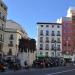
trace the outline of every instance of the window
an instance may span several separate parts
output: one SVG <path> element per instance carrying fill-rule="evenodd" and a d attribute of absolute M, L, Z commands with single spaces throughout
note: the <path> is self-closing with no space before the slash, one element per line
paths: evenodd
<path fill-rule="evenodd" d="M 57 50 L 60 50 L 60 45 L 57 45 Z"/>
<path fill-rule="evenodd" d="M 0 13 L 0 19 L 1 17 L 1 11 Z"/>
<path fill-rule="evenodd" d="M 60 28 L 60 25 L 57 25 L 57 28 Z"/>
<path fill-rule="evenodd" d="M 40 53 L 41 57 L 43 54 L 41 51 Z"/>
<path fill-rule="evenodd" d="M 43 50 L 43 44 L 40 44 L 40 50 Z"/>
<path fill-rule="evenodd" d="M 9 41 L 11 42 L 7 45 L 11 47 L 13 46 L 13 41 Z"/>
<path fill-rule="evenodd" d="M 2 41 L 2 34 L 0 34 L 0 41 Z"/>
<path fill-rule="evenodd" d="M 6 21 L 6 19 L 4 15 L 3 17 L 3 21 Z"/>
<path fill-rule="evenodd" d="M 47 29 L 46 31 L 46 36 L 50 35 L 49 34 L 49 31 Z"/>
<path fill-rule="evenodd" d="M 72 44 L 68 44 L 69 48 L 71 45 Z"/>
<path fill-rule="evenodd" d="M 9 49 L 8 54 L 8 55 L 12 55 L 12 49 Z"/>
<path fill-rule="evenodd" d="M 49 25 L 46 25 L 46 27 L 49 27 Z"/>
<path fill-rule="evenodd" d="M 12 40 L 11 42 L 10 40 L 10 44 L 13 44 Z"/>
<path fill-rule="evenodd" d="M 53 43 L 51 46 L 51 50 L 54 50 L 54 46 L 55 47 Z"/>
<path fill-rule="evenodd" d="M 51 35 L 54 36 L 55 36 L 55 35 L 53 30 Z"/>
<path fill-rule="evenodd" d="M 2 47 L 0 43 L 0 52 L 2 52 Z"/>
<path fill-rule="evenodd" d="M 54 52 L 53 53 L 52 51 L 51 56 L 54 57 Z"/>
<path fill-rule="evenodd" d="M 72 20 L 74 20 L 75 22 L 75 16 L 72 16 Z"/>
<path fill-rule="evenodd" d="M 60 53 L 59 52 L 57 53 L 58 57 L 60 57 Z"/>
<path fill-rule="evenodd" d="M 63 46 L 66 46 L 66 43 L 64 43 Z"/>
<path fill-rule="evenodd" d="M 5 8 L 4 6 L 4 10 L 7 10 L 6 6 Z"/>
<path fill-rule="evenodd" d="M 43 27 L 43 25 L 40 26 Z"/>
<path fill-rule="evenodd" d="M 46 37 L 46 42 L 49 43 L 49 37 Z"/>
<path fill-rule="evenodd" d="M 53 44 L 55 41 L 53 37 L 51 41 Z"/>
<path fill-rule="evenodd" d="M 52 25 L 52 29 L 54 26 L 55 25 Z"/>
<path fill-rule="evenodd" d="M 43 35 L 43 30 L 40 30 L 40 35 Z"/>
<path fill-rule="evenodd" d="M 57 38 L 57 42 L 60 43 L 60 38 Z"/>
<path fill-rule="evenodd" d="M 2 26 L 2 30 L 6 29 L 5 28 L 3 23 Z"/>
<path fill-rule="evenodd" d="M 60 31 L 57 31 L 57 36 L 60 36 Z"/>
<path fill-rule="evenodd" d="M 10 40 L 11 40 L 15 39 L 13 38 L 13 34 L 10 35 Z"/>
<path fill-rule="evenodd" d="M 0 26 L 0 30 L 4 30 L 4 24 L 3 24 L 1 25 Z"/>
<path fill-rule="evenodd" d="M 45 56 L 48 57 L 48 52 L 47 53 L 46 51 Z"/>
<path fill-rule="evenodd" d="M 1 7 L 3 7 L 3 4 L 1 2 Z"/>
<path fill-rule="evenodd" d="M 43 37 L 40 37 L 40 42 L 43 42 Z"/>
<path fill-rule="evenodd" d="M 48 50 L 49 50 L 49 44 L 46 44 L 45 49 Z"/>

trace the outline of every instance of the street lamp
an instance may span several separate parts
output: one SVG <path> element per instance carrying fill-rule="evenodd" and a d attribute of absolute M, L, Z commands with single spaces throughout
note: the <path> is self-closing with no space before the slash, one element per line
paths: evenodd
<path fill-rule="evenodd" d="M 66 41 L 67 45 L 67 52 L 68 50 L 68 41 Z"/>
<path fill-rule="evenodd" d="M 67 55 L 69 55 L 69 59 L 70 58 L 70 54 L 68 50 L 68 40 L 66 41 L 67 47 L 67 53 L 66 51 Z"/>
<path fill-rule="evenodd" d="M 55 54 L 55 58 L 56 56 L 56 40 L 54 41 L 55 45 L 55 49 L 54 47 Z"/>

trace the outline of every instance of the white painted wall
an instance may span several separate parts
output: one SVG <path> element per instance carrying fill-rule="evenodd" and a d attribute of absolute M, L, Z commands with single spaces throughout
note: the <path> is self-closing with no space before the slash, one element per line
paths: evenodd
<path fill-rule="evenodd" d="M 16 33 L 10 33 L 12 32 L 8 33 L 10 32 L 6 32 L 4 36 L 5 37 L 4 40 L 3 52 L 4 52 L 6 56 L 10 48 L 11 50 L 12 48 L 12 55 L 16 55 L 18 51 L 16 49 L 16 44 L 17 38 L 16 37 Z M 8 46 L 8 44 L 11 42 L 9 41 L 13 41 L 13 47 Z M 13 34 L 14 39 L 12 40 L 9 39 L 11 34 Z"/>
<path fill-rule="evenodd" d="M 60 41 L 61 41 L 60 45 L 61 51 L 57 51 L 57 55 L 59 52 L 61 56 L 62 48 L 62 25 L 58 25 L 61 27 L 59 28 L 57 28 L 57 23 L 55 26 L 55 23 L 53 28 L 52 29 L 52 24 L 38 24 L 37 29 L 37 53 L 38 55 L 41 51 L 42 52 L 44 56 L 46 52 L 50 53 L 48 54 L 50 57 L 53 51 L 51 51 L 51 41 L 52 37 L 55 37 L 53 38 L 57 40 L 57 37 L 60 37 Z M 45 50 L 45 46 L 46 42 L 45 44 L 45 39 L 47 36 L 45 34 L 46 34 L 46 30 L 49 30 L 49 37 L 48 35 L 49 39 L 49 42 L 50 40 L 49 45 L 49 50 Z M 39 43 L 40 39 L 40 30 L 43 30 L 44 34 L 44 35 L 42 36 L 44 41 L 43 42 L 43 50 L 39 50 L 40 46 L 40 41 Z M 51 36 L 51 32 L 54 31 L 56 35 L 58 30 L 59 31 L 60 31 L 61 36 L 55 36 Z M 49 25 L 49 27 L 46 27 L 46 25 Z M 43 27 L 40 26 L 43 25 Z M 59 46 L 59 43 L 58 44 Z"/>
<path fill-rule="evenodd" d="M 5 33 L 4 37 L 4 41 L 3 50 L 4 54 L 6 54 L 6 56 L 10 48 L 11 50 L 12 48 L 12 53 L 13 55 L 17 55 L 18 51 L 19 40 L 22 36 L 26 37 L 26 39 L 28 35 L 27 34 L 22 28 L 21 25 L 20 25 L 12 20 L 7 20 L 6 23 Z M 13 47 L 9 47 L 8 44 L 11 42 L 9 41 L 13 41 Z M 11 40 L 9 38 L 12 33 L 14 38 L 15 39 Z M 24 36 L 24 35 L 25 35 L 26 36 Z"/>
<path fill-rule="evenodd" d="M 29 66 L 32 66 L 34 60 L 36 59 L 35 54 L 37 52 L 31 53 L 32 52 L 27 53 L 23 52 L 20 52 L 18 55 L 18 59 L 19 59 L 22 67 L 26 66 L 24 64 L 25 60 Z"/>

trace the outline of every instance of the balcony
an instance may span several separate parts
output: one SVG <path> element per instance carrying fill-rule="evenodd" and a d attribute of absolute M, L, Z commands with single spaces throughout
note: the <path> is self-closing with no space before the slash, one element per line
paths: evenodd
<path fill-rule="evenodd" d="M 58 48 L 56 49 L 59 51 L 62 49 Z"/>
<path fill-rule="evenodd" d="M 0 30 L 4 30 L 3 26 L 0 26 Z"/>
<path fill-rule="evenodd" d="M 39 34 L 42 36 L 43 36 L 43 33 Z"/>
<path fill-rule="evenodd" d="M 3 21 L 6 22 L 6 20 L 7 19 L 3 18 Z"/>
<path fill-rule="evenodd" d="M 42 39 L 41 41 L 40 39 L 40 43 L 43 43 Z"/>
<path fill-rule="evenodd" d="M 0 41 L 3 42 L 3 40 L 4 39 L 0 38 Z"/>
<path fill-rule="evenodd" d="M 49 50 L 49 48 L 44 48 L 47 50 Z"/>
<path fill-rule="evenodd" d="M 43 48 L 40 48 L 40 50 L 43 50 Z"/>
<path fill-rule="evenodd" d="M 51 50 L 55 50 L 54 46 L 53 48 L 52 46 Z"/>
<path fill-rule="evenodd" d="M 57 36 L 62 36 L 59 34 L 57 34 Z"/>
<path fill-rule="evenodd" d="M 13 44 L 8 44 L 9 47 L 13 47 Z"/>
<path fill-rule="evenodd" d="M 46 40 L 46 43 L 49 43 L 49 40 Z"/>
<path fill-rule="evenodd" d="M 55 40 L 52 40 L 51 43 L 55 43 Z"/>
<path fill-rule="evenodd" d="M 46 32 L 46 36 L 49 36 L 48 32 L 47 34 Z"/>
<path fill-rule="evenodd" d="M 9 40 L 14 40 L 14 38 L 12 37 L 10 37 Z"/>
<path fill-rule="evenodd" d="M 52 32 L 51 36 L 55 36 L 54 32 L 53 34 Z"/>
<path fill-rule="evenodd" d="M 57 43 L 61 43 L 61 41 L 57 41 Z"/>
<path fill-rule="evenodd" d="M 5 22 L 6 22 L 6 21 L 5 17 L 0 16 L 0 19 Z"/>

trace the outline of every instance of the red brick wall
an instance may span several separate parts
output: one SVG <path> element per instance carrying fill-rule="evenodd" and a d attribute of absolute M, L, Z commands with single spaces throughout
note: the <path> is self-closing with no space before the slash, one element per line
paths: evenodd
<path fill-rule="evenodd" d="M 73 33 L 73 27 L 71 22 L 69 21 L 62 21 L 62 52 L 66 54 L 67 54 L 67 52 L 70 54 L 72 54 L 74 49 L 73 50 L 74 46 L 74 43 L 73 36 L 74 38 Z"/>

